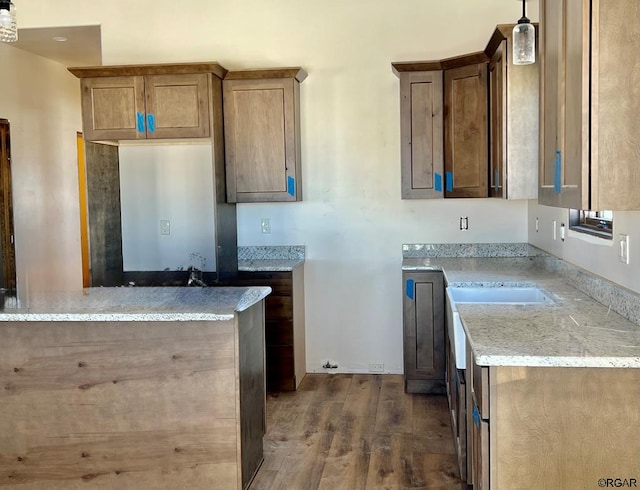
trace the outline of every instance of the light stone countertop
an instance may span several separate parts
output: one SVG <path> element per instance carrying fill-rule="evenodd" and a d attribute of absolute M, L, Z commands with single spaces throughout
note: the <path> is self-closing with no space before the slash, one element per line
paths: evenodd
<path fill-rule="evenodd" d="M 458 304 L 457 308 L 477 363 L 484 366 L 615 367 L 627 367 L 640 368 L 640 327 L 572 286 L 561 274 L 547 267 L 548 257 L 488 258 L 404 258 L 403 271 L 443 270 L 448 286 L 498 287 L 503 286 L 536 286 L 546 291 L 554 299 L 554 305 L 520 305 Z"/>
<path fill-rule="evenodd" d="M 219 321 L 232 320 L 237 312 L 241 312 L 266 297 L 271 291 L 271 287 L 212 287 L 208 288 L 190 287 L 115 287 L 113 288 L 88 288 L 78 292 L 52 293 L 31 297 L 18 308 L 5 307 L 4 311 L 0 312 L 0 321 L 143 321 L 147 322 L 168 321 Z"/>
<path fill-rule="evenodd" d="M 238 270 L 245 272 L 284 272 L 293 271 L 293 269 L 305 263 L 304 259 L 251 259 L 249 260 L 238 260 Z"/>

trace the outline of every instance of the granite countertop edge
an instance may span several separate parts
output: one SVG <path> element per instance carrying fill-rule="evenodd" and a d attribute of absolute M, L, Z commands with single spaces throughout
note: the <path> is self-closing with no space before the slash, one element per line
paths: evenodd
<path fill-rule="evenodd" d="M 125 288 L 121 287 L 107 288 L 88 288 L 81 291 L 51 293 L 34 298 L 29 307 L 12 307 L 0 312 L 0 322 L 172 322 L 203 321 L 212 322 L 233 320 L 237 314 L 249 308 L 269 295 L 273 290 L 267 286 L 245 287 L 185 288 L 175 287 Z"/>
<path fill-rule="evenodd" d="M 241 272 L 287 272 L 292 271 L 296 268 L 304 264 L 305 259 L 247 259 L 238 261 L 238 270 Z"/>

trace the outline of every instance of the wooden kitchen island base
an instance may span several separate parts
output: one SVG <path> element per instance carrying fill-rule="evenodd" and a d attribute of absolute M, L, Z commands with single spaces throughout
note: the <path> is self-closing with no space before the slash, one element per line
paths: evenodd
<path fill-rule="evenodd" d="M 264 341 L 264 304 L 261 300 L 228 320 L 210 321 L 8 321 L 0 322 L 0 486 L 27 489 L 233 489 L 247 487 L 262 461 L 262 440 L 265 428 Z"/>

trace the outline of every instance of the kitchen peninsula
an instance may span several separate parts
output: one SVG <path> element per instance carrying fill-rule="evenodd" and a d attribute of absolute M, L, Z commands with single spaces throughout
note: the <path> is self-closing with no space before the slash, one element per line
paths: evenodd
<path fill-rule="evenodd" d="M 92 288 L 82 291 L 29 298 L 20 308 L 6 308 L 0 315 L 0 371 L 2 416 L 0 420 L 0 485 L 34 489 L 105 488 L 246 488 L 262 461 L 262 439 L 265 428 L 264 343 L 264 299 L 272 290 L 267 287 L 237 288 Z"/>

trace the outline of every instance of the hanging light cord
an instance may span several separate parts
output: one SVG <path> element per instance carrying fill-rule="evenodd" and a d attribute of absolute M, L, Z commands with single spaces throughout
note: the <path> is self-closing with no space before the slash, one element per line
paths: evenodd
<path fill-rule="evenodd" d="M 526 16 L 526 12 L 525 8 L 526 4 L 526 0 L 523 0 L 522 3 L 522 17 L 518 20 L 518 24 L 521 24 L 530 23 L 529 19 Z"/>

